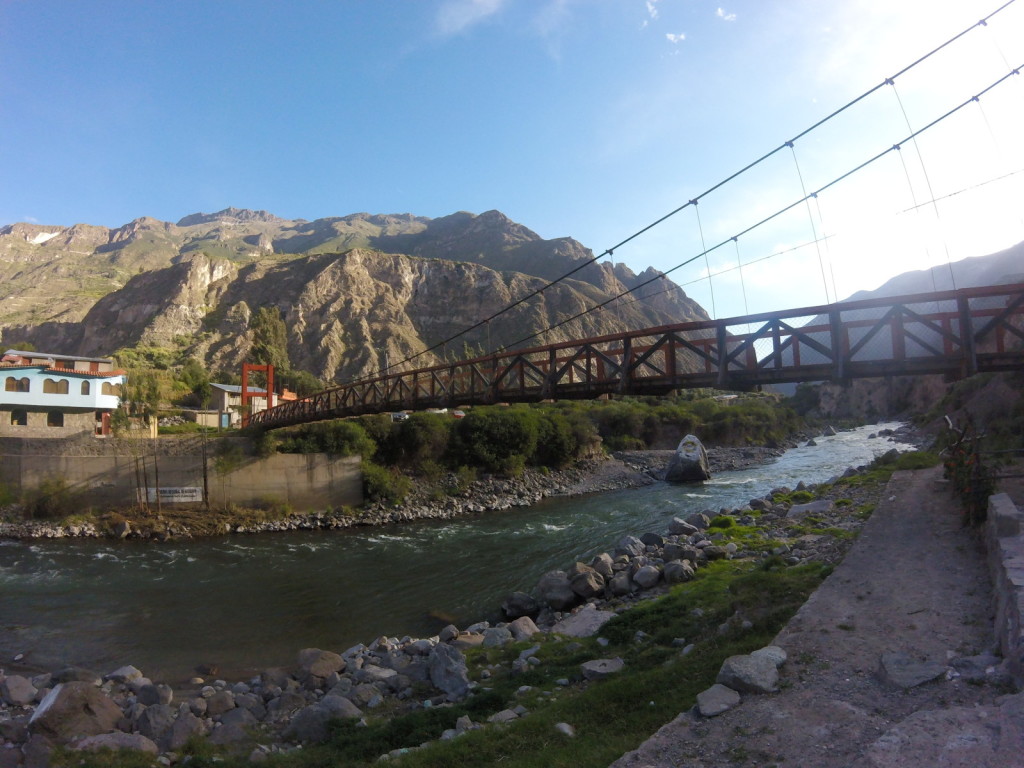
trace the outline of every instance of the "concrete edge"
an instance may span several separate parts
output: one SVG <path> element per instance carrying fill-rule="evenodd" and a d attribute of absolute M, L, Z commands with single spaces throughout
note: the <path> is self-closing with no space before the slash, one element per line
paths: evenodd
<path fill-rule="evenodd" d="M 998 493 L 989 498 L 987 516 L 983 532 L 989 569 L 993 586 L 993 598 L 995 605 L 995 636 L 1004 660 L 1018 690 L 1024 689 L 1024 637 L 1021 632 L 1024 619 L 1024 513 L 1016 507 L 1007 493 Z"/>

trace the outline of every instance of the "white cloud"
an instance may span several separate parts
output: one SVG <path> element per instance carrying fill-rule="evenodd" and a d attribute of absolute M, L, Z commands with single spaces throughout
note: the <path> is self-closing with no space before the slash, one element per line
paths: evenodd
<path fill-rule="evenodd" d="M 736 20 L 737 16 L 735 13 L 730 12 L 726 12 L 722 7 L 718 7 L 716 11 L 718 18 L 722 19 L 727 22 L 731 22 Z"/>
<path fill-rule="evenodd" d="M 656 4 L 659 0 L 647 0 L 646 5 L 647 10 L 649 15 L 651 19 L 658 19 L 658 10 Z"/>
<path fill-rule="evenodd" d="M 685 34 L 681 33 L 679 34 L 667 33 L 666 37 L 672 44 L 677 44 L 685 40 L 686 38 Z"/>
<path fill-rule="evenodd" d="M 440 6 L 436 17 L 435 24 L 439 33 L 445 36 L 456 35 L 475 25 L 484 21 L 499 12 L 505 4 L 506 0 L 448 0 Z"/>

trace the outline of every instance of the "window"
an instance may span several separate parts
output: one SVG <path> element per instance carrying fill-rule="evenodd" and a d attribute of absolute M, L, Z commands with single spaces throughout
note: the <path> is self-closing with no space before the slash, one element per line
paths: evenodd
<path fill-rule="evenodd" d="M 120 384 L 113 384 L 109 382 L 103 382 L 101 389 L 101 395 L 109 395 L 120 396 L 121 392 Z"/>
<path fill-rule="evenodd" d="M 59 411 L 50 411 L 47 415 L 47 427 L 64 427 L 64 414 Z"/>
<path fill-rule="evenodd" d="M 80 391 L 81 395 L 90 395 L 90 382 L 87 380 L 83 380 L 81 383 L 81 389 Z"/>
<path fill-rule="evenodd" d="M 27 426 L 27 411 L 20 409 L 14 409 L 11 413 L 11 426 Z"/>
<path fill-rule="evenodd" d="M 68 381 L 66 380 L 56 380 L 47 378 L 43 381 L 43 392 L 51 394 L 67 394 L 69 390 Z"/>
<path fill-rule="evenodd" d="M 7 377 L 5 381 L 5 391 L 16 392 L 29 392 L 29 379 L 26 377 L 19 380 L 13 377 Z"/>

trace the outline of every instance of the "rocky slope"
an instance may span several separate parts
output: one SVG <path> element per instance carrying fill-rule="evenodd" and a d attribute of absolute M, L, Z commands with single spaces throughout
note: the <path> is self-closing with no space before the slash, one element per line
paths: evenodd
<path fill-rule="evenodd" d="M 66 228 L 17 223 L 0 229 L 0 275 L 7 297 L 0 315 L 0 341 L 9 346 L 31 341 L 38 348 L 84 355 L 109 355 L 124 347 L 157 346 L 200 358 L 213 367 L 234 369 L 246 358 L 252 343 L 251 320 L 260 306 L 279 309 L 287 327 L 291 364 L 327 380 L 366 374 L 428 348 L 593 258 L 592 252 L 571 238 L 546 240 L 494 210 L 477 216 L 464 212 L 437 219 L 401 215 L 379 216 L 364 214 L 310 221 L 280 219 L 262 211 L 227 209 L 215 214 L 193 214 L 174 224 L 144 217 L 113 231 L 84 224 Z M 658 275 L 651 269 L 637 276 L 625 266 L 594 263 L 496 322 L 417 362 L 428 364 L 443 356 L 506 346 Z M 641 297 L 577 319 L 544 336 L 544 342 L 707 317 L 702 308 L 666 278 L 640 292 Z"/>

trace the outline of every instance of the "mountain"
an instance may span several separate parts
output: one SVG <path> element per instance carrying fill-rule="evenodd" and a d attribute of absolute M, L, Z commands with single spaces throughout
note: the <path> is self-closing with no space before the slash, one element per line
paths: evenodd
<path fill-rule="evenodd" d="M 0 341 L 9 346 L 30 341 L 36 348 L 83 355 L 111 355 L 122 348 L 155 347 L 170 350 L 180 358 L 197 357 L 213 368 L 236 370 L 248 356 L 253 341 L 252 320 L 260 307 L 277 307 L 286 324 L 291 364 L 330 382 L 364 375 L 421 352 L 534 291 L 594 257 L 591 251 L 571 238 L 546 240 L 495 210 L 478 215 L 462 212 L 436 219 L 412 216 L 359 214 L 311 221 L 282 219 L 266 212 L 229 208 L 213 214 L 196 213 L 171 224 L 144 216 L 117 229 L 80 224 L 68 228 L 20 223 L 0 228 L 0 274 L 6 294 L 0 314 Z M 659 275 L 654 269 L 637 275 L 624 266 L 593 263 L 452 345 L 416 359 L 417 366 L 512 344 Z M 705 311 L 666 277 L 599 312 L 589 313 L 526 343 L 531 345 L 708 317 Z"/>
<path fill-rule="evenodd" d="M 848 301 L 947 290 L 954 288 L 952 277 L 956 288 L 964 288 L 1024 282 L 1024 241 L 1004 250 L 990 255 L 967 258 L 947 264 L 938 265 L 925 270 L 910 271 L 893 277 L 877 289 L 858 292 L 849 297 Z"/>

